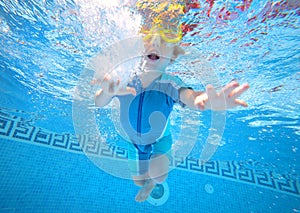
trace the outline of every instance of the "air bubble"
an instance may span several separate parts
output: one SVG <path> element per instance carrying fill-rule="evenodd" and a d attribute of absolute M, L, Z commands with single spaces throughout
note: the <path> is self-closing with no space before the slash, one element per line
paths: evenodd
<path fill-rule="evenodd" d="M 212 185 L 210 184 L 206 184 L 205 187 L 204 187 L 206 192 L 210 194 L 212 194 L 214 191 L 214 189 Z"/>

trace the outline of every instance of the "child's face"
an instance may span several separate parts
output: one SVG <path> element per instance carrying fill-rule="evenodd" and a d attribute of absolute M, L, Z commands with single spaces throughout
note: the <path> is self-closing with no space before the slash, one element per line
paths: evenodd
<path fill-rule="evenodd" d="M 145 52 L 145 58 L 144 58 L 146 63 L 145 68 L 149 70 L 162 71 L 164 71 L 171 61 L 171 59 L 174 59 L 174 50 L 177 44 L 178 43 L 174 43 L 168 42 L 163 39 L 162 38 L 160 34 L 154 33 L 156 34 L 151 35 L 147 40 L 144 40 Z"/>

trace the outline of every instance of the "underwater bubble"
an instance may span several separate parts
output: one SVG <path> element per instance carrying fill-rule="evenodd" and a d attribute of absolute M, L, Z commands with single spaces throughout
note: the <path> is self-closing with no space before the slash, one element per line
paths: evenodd
<path fill-rule="evenodd" d="M 204 187 L 206 192 L 210 194 L 212 194 L 214 191 L 214 189 L 212 185 L 210 184 L 206 184 L 205 187 Z"/>

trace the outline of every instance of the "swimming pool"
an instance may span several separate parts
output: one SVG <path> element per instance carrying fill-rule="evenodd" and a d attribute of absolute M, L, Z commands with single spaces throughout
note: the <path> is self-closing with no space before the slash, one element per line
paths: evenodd
<path fill-rule="evenodd" d="M 247 9 L 244 1 L 207 1 L 200 1 L 201 8 L 190 10 L 184 20 L 190 24 L 198 24 L 183 39 L 182 45 L 192 47 L 206 67 L 218 77 L 218 84 L 223 85 L 235 79 L 242 83 L 247 81 L 251 87 L 242 98 L 248 102 L 249 108 L 229 110 L 225 115 L 225 125 L 220 143 L 213 155 L 205 165 L 200 165 L 198 161 L 211 127 L 213 113 L 207 111 L 200 113 L 188 112 L 200 128 L 191 136 L 196 136 L 194 147 L 186 158 L 174 158 L 172 164 L 173 168 L 168 178 L 168 199 L 161 205 L 147 202 L 140 204 L 133 200 L 138 189 L 129 179 L 117 177 L 119 168 L 109 167 L 109 173 L 105 165 L 126 163 L 126 150 L 122 149 L 122 140 L 115 130 L 113 113 L 115 108 L 97 109 L 90 105 L 88 109 L 96 114 L 96 123 L 109 147 L 87 146 L 92 136 L 74 128 L 74 108 L 76 88 L 90 58 L 112 45 L 131 37 L 137 28 L 138 16 L 127 8 L 116 8 L 114 2 L 81 0 L 23 1 L 0 1 L 1 69 L 0 136 L 1 146 L 0 169 L 1 175 L 0 212 L 300 212 L 299 153 L 299 114 L 300 108 L 299 11 L 298 1 L 283 2 L 253 1 Z M 179 62 L 173 66 L 176 74 L 193 87 L 208 82 L 200 78 L 200 73 L 192 72 Z M 173 116 L 172 125 L 175 136 L 180 133 L 180 127 L 185 127 L 182 113 L 179 108 Z M 104 159 L 104 165 L 99 166 L 97 159 Z"/>

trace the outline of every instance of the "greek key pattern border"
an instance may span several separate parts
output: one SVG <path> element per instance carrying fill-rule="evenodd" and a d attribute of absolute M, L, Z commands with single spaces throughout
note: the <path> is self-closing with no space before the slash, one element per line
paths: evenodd
<path fill-rule="evenodd" d="M 105 158 L 112 158 L 118 160 L 127 160 L 127 150 L 116 146 L 103 144 L 91 136 L 85 135 L 77 135 L 66 133 L 55 133 L 42 128 L 36 127 L 26 122 L 19 117 L 4 113 L 0 110 L 0 138 L 28 143 L 80 154 L 85 154 Z M 181 170 L 202 174 L 240 182 L 246 184 L 250 184 L 277 191 L 283 193 L 295 196 L 300 197 L 300 184 L 298 178 L 290 178 L 289 176 L 277 174 L 271 171 L 260 171 L 244 167 L 242 162 L 232 161 L 210 161 L 203 164 L 197 159 L 189 158 L 183 159 L 175 157 L 171 163 L 171 166 L 176 167 Z"/>

